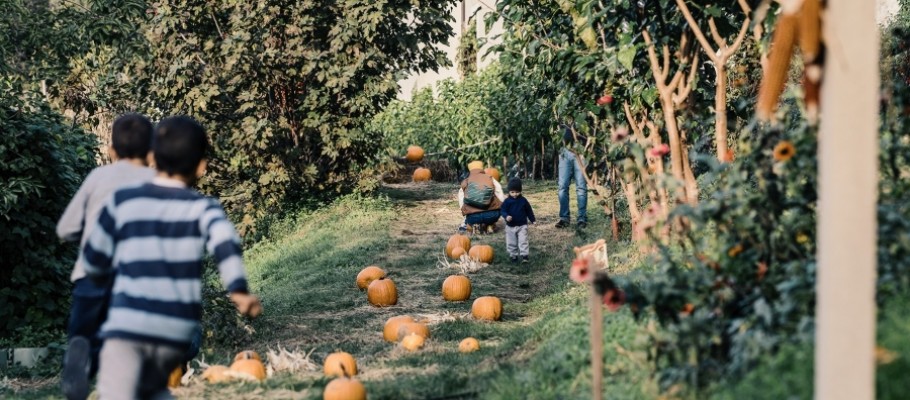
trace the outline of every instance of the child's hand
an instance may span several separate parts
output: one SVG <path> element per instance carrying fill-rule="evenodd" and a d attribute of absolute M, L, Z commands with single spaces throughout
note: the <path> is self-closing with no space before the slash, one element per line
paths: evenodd
<path fill-rule="evenodd" d="M 258 317 L 263 312 L 263 308 L 257 296 L 244 293 L 235 292 L 230 294 L 230 298 L 235 304 L 239 312 L 244 315 L 254 318 Z"/>
<path fill-rule="evenodd" d="M 508 216 L 504 219 L 508 222 L 511 222 L 512 221 L 512 217 L 510 216 Z"/>

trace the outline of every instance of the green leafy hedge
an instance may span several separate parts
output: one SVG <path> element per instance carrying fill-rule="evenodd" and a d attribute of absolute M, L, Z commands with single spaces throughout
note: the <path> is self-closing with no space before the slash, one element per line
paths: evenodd
<path fill-rule="evenodd" d="M 90 170 L 95 166 L 96 138 L 68 124 L 43 101 L 5 86 L 0 88 L 0 132 L 3 138 L 0 142 L 0 223 L 3 227 L 0 233 L 0 336 L 16 339 L 18 330 L 28 327 L 35 333 L 63 329 L 68 314 L 69 292 L 69 276 L 76 253 L 75 244 L 62 244 L 55 234 L 56 223 L 70 199 Z"/>

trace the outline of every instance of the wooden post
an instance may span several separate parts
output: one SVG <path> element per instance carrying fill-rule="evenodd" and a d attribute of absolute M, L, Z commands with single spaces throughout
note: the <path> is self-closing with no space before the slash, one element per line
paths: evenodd
<path fill-rule="evenodd" d="M 603 297 L 598 294 L 594 286 L 591 286 L 590 307 L 591 316 L 590 327 L 590 335 L 592 375 L 592 400 L 602 400 L 603 355 L 603 340 L 602 329 L 603 319 L 602 302 Z"/>
<path fill-rule="evenodd" d="M 819 140 L 819 175 L 817 301 L 816 311 L 817 321 L 815 360 L 815 398 L 827 400 L 862 400 L 875 398 L 875 371 L 874 358 L 876 311 L 874 299 L 876 279 L 876 220 L 879 78 L 879 40 L 874 1 L 832 0 L 827 2 L 823 36 L 827 49 L 821 104 L 822 113 Z"/>

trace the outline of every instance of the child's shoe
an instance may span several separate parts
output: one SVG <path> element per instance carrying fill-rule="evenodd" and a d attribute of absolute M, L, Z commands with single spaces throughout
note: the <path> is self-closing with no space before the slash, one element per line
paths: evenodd
<path fill-rule="evenodd" d="M 528 264 L 529 262 L 529 256 L 525 255 L 526 256 L 522 256 L 522 264 Z"/>
<path fill-rule="evenodd" d="M 518 262 L 518 257 L 516 256 L 511 256 L 511 258 L 510 259 L 513 264 L 517 264 Z"/>
<path fill-rule="evenodd" d="M 69 341 L 65 355 L 62 376 L 62 388 L 65 395 L 68 400 L 72 400 L 77 399 L 82 400 L 86 399 L 89 393 L 89 384 L 88 377 L 91 360 L 91 349 L 89 340 L 81 336 L 76 336 Z"/>
<path fill-rule="evenodd" d="M 458 227 L 458 231 L 461 235 L 462 234 L 466 233 L 467 229 L 467 226 L 464 224 L 463 224 Z"/>

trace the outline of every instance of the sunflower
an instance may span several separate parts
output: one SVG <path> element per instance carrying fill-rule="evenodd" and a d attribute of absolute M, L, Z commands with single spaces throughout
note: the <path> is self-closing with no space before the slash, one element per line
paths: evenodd
<path fill-rule="evenodd" d="M 792 158 L 795 153 L 795 149 L 792 143 L 785 140 L 778 143 L 774 148 L 773 152 L 773 156 L 774 160 L 784 162 Z"/>

